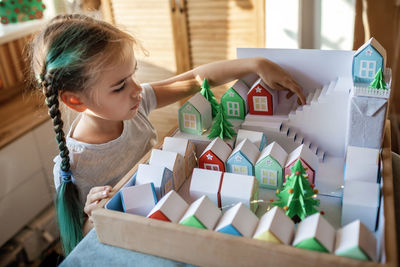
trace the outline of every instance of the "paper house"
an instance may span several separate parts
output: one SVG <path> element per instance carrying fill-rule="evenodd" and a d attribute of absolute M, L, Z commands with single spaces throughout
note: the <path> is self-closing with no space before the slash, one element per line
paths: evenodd
<path fill-rule="evenodd" d="M 380 185 L 376 183 L 372 183 L 360 181 L 352 180 L 350 181 L 346 181 L 344 187 L 342 203 L 342 211 L 341 224 L 345 225 L 355 220 L 359 220 L 367 226 L 369 230 L 374 232 L 376 227 L 379 206 L 380 192 Z"/>
<path fill-rule="evenodd" d="M 298 159 L 300 159 L 303 166 L 306 170 L 306 173 L 308 177 L 308 179 L 311 184 L 315 184 L 315 176 L 318 166 L 319 160 L 318 162 L 318 157 L 308 148 L 303 144 L 302 144 L 288 155 L 287 160 L 285 166 L 285 178 L 288 174 L 290 177 L 291 173 L 291 168 Z"/>
<path fill-rule="evenodd" d="M 260 152 L 262 151 L 267 144 L 267 138 L 263 132 L 253 131 L 241 129 L 239 129 L 237 134 L 236 143 L 237 144 L 238 144 L 247 138 L 248 139 L 254 144 L 256 145 Z"/>
<path fill-rule="evenodd" d="M 295 230 L 295 226 L 293 221 L 288 217 L 282 209 L 277 207 L 273 207 L 273 208 L 263 215 L 260 219 L 257 227 L 253 236 L 253 238 L 266 241 L 277 243 L 281 244 L 290 245 L 293 239 Z"/>
<path fill-rule="evenodd" d="M 222 183 L 220 191 L 221 204 L 221 208 L 224 210 L 239 202 L 243 203 L 245 205 L 254 212 L 255 212 L 258 206 L 257 202 L 259 189 L 258 182 L 254 176 L 242 175 L 230 173 L 224 173 L 222 179 Z"/>
<path fill-rule="evenodd" d="M 238 203 L 232 207 L 224 213 L 217 225 L 215 231 L 229 234 L 238 236 L 251 237 L 253 234 L 258 222 L 257 216 L 252 212 L 242 203 Z"/>
<path fill-rule="evenodd" d="M 249 90 L 246 84 L 239 79 L 232 87 L 228 89 L 226 93 L 221 97 L 221 105 L 223 106 L 223 110 L 225 114 L 226 118 L 239 119 L 244 120 L 248 110 L 247 105 L 247 94 Z"/>
<path fill-rule="evenodd" d="M 372 38 L 359 48 L 355 53 L 353 57 L 352 74 L 354 83 L 369 83 L 373 81 L 376 73 L 380 69 L 384 72 L 386 61 L 386 52 L 384 48 L 379 43 L 376 39 Z"/>
<path fill-rule="evenodd" d="M 254 175 L 254 166 L 259 155 L 259 151 L 257 147 L 247 139 L 245 139 L 239 144 L 238 144 L 229 157 L 226 162 L 226 166 L 227 172 L 240 174 L 247 175 Z"/>
<path fill-rule="evenodd" d="M 180 131 L 188 133 L 200 135 L 204 132 L 211 126 L 212 122 L 212 116 L 211 105 L 199 92 L 192 97 L 179 109 L 178 114 L 178 118 Z"/>
<path fill-rule="evenodd" d="M 278 103 L 278 92 L 268 87 L 260 78 L 254 84 L 251 88 L 247 95 L 248 99 L 249 113 L 257 115 L 273 115 L 275 110 Z"/>
<path fill-rule="evenodd" d="M 204 195 L 191 204 L 183 216 L 179 223 L 185 225 L 205 229 L 213 230 L 215 226 L 221 215 L 221 211 L 208 197 Z"/>
<path fill-rule="evenodd" d="M 260 187 L 264 188 L 275 189 L 281 189 L 284 178 L 284 168 L 288 154 L 277 142 L 273 142 L 265 148 L 261 153 L 256 163 L 255 168 L 255 175 L 259 182 Z"/>
<path fill-rule="evenodd" d="M 178 190 L 185 180 L 185 165 L 183 157 L 179 154 L 175 152 L 168 151 L 156 149 L 153 149 L 151 155 L 149 162 L 149 165 L 162 166 L 167 168 L 173 172 L 174 184 L 174 190 Z"/>
<path fill-rule="evenodd" d="M 349 146 L 365 147 L 379 149 L 381 146 L 387 108 L 387 99 L 378 97 L 357 96 L 352 94 L 350 99 L 349 114 L 347 132 L 347 142 Z"/>
<path fill-rule="evenodd" d="M 222 175 L 223 173 L 219 171 L 213 171 L 204 169 L 194 168 L 192 175 L 189 192 L 190 192 L 190 197 L 194 200 L 198 199 L 205 195 L 214 203 L 219 207 L 221 207 L 220 198 L 220 193 L 219 195 L 221 185 Z"/>
<path fill-rule="evenodd" d="M 345 168 L 345 172 L 344 177 L 345 181 L 353 180 L 357 180 L 374 183 L 378 183 L 379 157 L 380 153 L 378 149 L 374 149 L 361 147 L 348 146 L 347 149 Z"/>
<path fill-rule="evenodd" d="M 319 213 L 317 213 L 308 217 L 299 223 L 297 230 L 293 243 L 293 246 L 310 250 L 332 253 L 334 248 L 335 236 L 335 230 L 323 216 Z"/>
<path fill-rule="evenodd" d="M 376 239 L 374 235 L 360 220 L 357 220 L 345 226 L 337 231 L 336 236 L 335 254 L 341 256 L 349 257 L 360 260 L 368 260 L 377 261 L 377 243 Z"/>
<path fill-rule="evenodd" d="M 187 209 L 189 205 L 183 199 L 179 194 L 172 190 L 161 199 L 156 205 L 149 213 L 146 217 L 165 221 L 176 223 L 181 219 Z"/>
<path fill-rule="evenodd" d="M 174 182 L 173 175 L 172 171 L 167 168 L 167 167 L 155 165 L 139 164 L 137 173 L 136 178 L 135 185 L 143 185 L 149 183 L 153 183 L 156 193 L 157 199 L 160 199 L 167 193 L 171 190 L 174 190 Z"/>
<path fill-rule="evenodd" d="M 135 186 L 125 187 L 121 189 L 121 199 L 124 212 L 138 215 L 142 216 L 146 216 L 154 207 L 157 203 L 157 199 L 155 189 L 153 183 L 146 183 L 148 184 L 137 185 Z"/>
<path fill-rule="evenodd" d="M 225 163 L 232 151 L 232 150 L 221 138 L 217 137 L 208 145 L 199 158 L 199 168 L 220 171 L 225 171 Z"/>
<path fill-rule="evenodd" d="M 193 142 L 187 139 L 181 138 L 170 137 L 166 137 L 165 136 L 164 141 L 162 148 L 163 150 L 168 151 L 175 152 L 179 154 L 184 158 L 185 166 L 185 177 L 187 178 L 191 173 L 194 167 L 196 166 L 197 162 L 195 152 L 195 146 Z"/>

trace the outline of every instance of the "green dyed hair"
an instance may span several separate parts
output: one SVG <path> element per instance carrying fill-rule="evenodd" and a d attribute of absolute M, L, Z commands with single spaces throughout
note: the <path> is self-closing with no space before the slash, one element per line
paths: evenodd
<path fill-rule="evenodd" d="M 123 61 L 129 56 L 133 56 L 133 47 L 136 42 L 130 35 L 105 22 L 99 21 L 83 15 L 61 15 L 56 17 L 35 37 L 30 46 L 29 54 L 31 69 L 31 76 L 45 96 L 45 101 L 49 109 L 49 114 L 52 119 L 57 142 L 60 151 L 61 163 L 61 170 L 68 173 L 71 167 L 68 149 L 65 138 L 59 105 L 59 97 L 64 91 L 83 92 L 89 88 L 99 77 L 102 70 L 111 64 Z M 83 208 L 80 200 L 78 188 L 69 176 L 66 181 L 62 180 L 55 199 L 61 240 L 63 245 L 64 252 L 67 256 L 83 237 Z"/>

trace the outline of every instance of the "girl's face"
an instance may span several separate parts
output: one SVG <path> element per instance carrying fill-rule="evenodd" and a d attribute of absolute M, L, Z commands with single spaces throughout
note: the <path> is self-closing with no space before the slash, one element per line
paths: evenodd
<path fill-rule="evenodd" d="M 100 78 L 90 89 L 88 94 L 84 98 L 85 105 L 87 109 L 86 112 L 90 115 L 98 117 L 107 120 L 118 121 L 127 120 L 133 118 L 137 113 L 141 99 L 141 93 L 142 89 L 139 83 L 134 76 L 137 66 L 137 60 L 132 56 L 131 59 L 113 66 L 108 67 L 101 73 Z"/>

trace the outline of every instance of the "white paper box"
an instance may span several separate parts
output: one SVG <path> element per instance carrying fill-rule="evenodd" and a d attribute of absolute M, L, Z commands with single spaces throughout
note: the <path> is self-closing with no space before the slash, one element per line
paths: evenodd
<path fill-rule="evenodd" d="M 218 223 L 215 230 L 221 232 L 237 235 L 241 235 L 245 237 L 251 237 L 258 223 L 258 219 L 256 215 L 252 212 L 242 203 L 237 203 L 237 204 L 225 212 Z"/>
<path fill-rule="evenodd" d="M 121 189 L 121 199 L 124 211 L 127 213 L 134 214 L 142 216 L 145 216 L 153 209 L 157 202 L 157 199 L 153 182 L 145 184 L 127 187 Z"/>
<path fill-rule="evenodd" d="M 379 150 L 370 148 L 348 146 L 347 149 L 345 173 L 344 177 L 345 181 L 354 180 L 358 180 L 367 182 L 376 183 L 378 178 L 379 162 Z"/>
<path fill-rule="evenodd" d="M 204 195 L 208 196 L 211 200 L 213 202 L 218 206 L 218 192 L 220 185 L 222 174 L 222 172 L 218 171 L 213 171 L 199 168 L 195 168 L 193 171 L 190 187 L 190 197 L 194 200 L 198 199 Z"/>

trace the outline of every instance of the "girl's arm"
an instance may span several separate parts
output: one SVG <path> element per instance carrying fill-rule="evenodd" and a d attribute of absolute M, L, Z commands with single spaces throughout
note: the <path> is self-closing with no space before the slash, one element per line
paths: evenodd
<path fill-rule="evenodd" d="M 287 90 L 292 94 L 296 94 L 302 104 L 305 104 L 305 99 L 301 88 L 288 72 L 284 70 L 276 64 L 264 58 L 258 57 L 254 58 L 250 58 L 230 60 L 220 61 L 199 66 L 191 70 L 165 80 L 151 83 L 157 98 L 158 108 L 170 104 L 200 91 L 200 85 L 205 77 L 211 86 L 217 86 L 240 78 L 251 73 L 255 73 L 259 75 L 265 83 L 273 89 L 280 90 Z"/>

